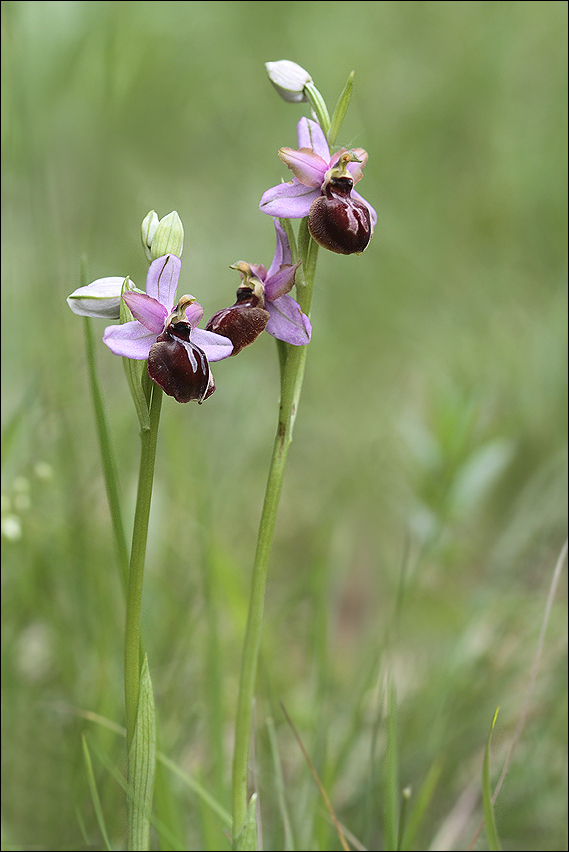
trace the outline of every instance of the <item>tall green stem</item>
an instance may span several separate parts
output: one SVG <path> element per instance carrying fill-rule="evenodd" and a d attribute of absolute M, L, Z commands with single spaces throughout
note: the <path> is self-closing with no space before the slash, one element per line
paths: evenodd
<path fill-rule="evenodd" d="M 247 816 L 247 769 L 250 741 L 251 712 L 262 627 L 267 570 L 287 457 L 293 431 L 304 375 L 307 347 L 285 344 L 285 355 L 281 362 L 281 393 L 278 422 L 260 524 L 252 576 L 249 610 L 243 652 L 237 711 L 233 767 L 233 836 L 234 848 L 240 849 L 239 839 Z M 300 224 L 299 249 L 303 265 L 304 280 L 297 285 L 297 297 L 302 310 L 308 315 L 310 308 L 318 248 L 308 233 L 307 223 L 305 219 Z"/>
<path fill-rule="evenodd" d="M 140 684 L 140 624 L 144 569 L 150 508 L 154 474 L 157 438 L 162 399 L 162 390 L 153 383 L 150 407 L 150 428 L 141 432 L 141 452 L 138 488 L 134 522 L 126 607 L 124 676 L 127 746 L 128 754 L 132 741 L 136 722 Z"/>

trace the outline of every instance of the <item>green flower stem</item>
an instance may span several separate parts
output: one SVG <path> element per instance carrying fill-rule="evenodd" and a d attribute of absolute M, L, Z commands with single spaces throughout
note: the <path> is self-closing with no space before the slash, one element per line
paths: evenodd
<path fill-rule="evenodd" d="M 313 110 L 322 129 L 327 136 L 330 128 L 330 119 L 326 104 L 321 94 L 314 84 L 311 82 L 304 85 L 304 92 Z"/>
<path fill-rule="evenodd" d="M 150 801 L 154 784 L 154 762 L 155 738 L 147 733 L 142 732 L 140 749 L 135 753 L 131 748 L 138 712 L 140 684 L 140 660 L 145 659 L 140 632 L 140 610 L 146 545 L 158 429 L 162 397 L 162 391 L 149 380 L 143 382 L 144 407 L 148 412 L 148 397 L 153 398 L 148 418 L 148 427 L 141 430 L 142 446 L 139 485 L 133 535 L 133 553 L 130 565 L 120 503 L 116 465 L 111 445 L 110 434 L 97 375 L 92 319 L 86 317 L 84 323 L 85 344 L 89 376 L 106 489 L 127 604 L 125 647 L 125 700 L 127 721 L 130 789 L 135 788 L 134 760 L 142 758 L 142 765 L 148 768 L 144 778 L 138 770 L 138 782 L 143 784 Z M 156 771 L 157 813 L 173 813 L 172 795 L 164 769 L 161 764 Z M 140 819 L 129 819 L 129 848 L 138 848 L 137 835 L 141 822 L 149 821 L 145 811 Z M 128 802 L 129 814 L 138 813 L 136 804 Z M 165 844 L 162 848 L 175 848 Z"/>
<path fill-rule="evenodd" d="M 92 319 L 85 317 L 84 328 L 88 368 L 103 469 L 108 501 L 126 598 L 129 585 L 129 556 L 121 510 L 115 458 L 111 445 L 110 434 L 97 375 Z M 155 810 L 156 816 L 169 825 L 179 827 L 180 821 L 169 783 L 169 777 L 162 763 L 156 766 L 155 789 L 156 793 Z M 162 849 L 167 850 L 181 847 L 169 843 L 162 837 Z M 139 661 L 144 659 L 144 647 L 140 640 Z M 156 386 L 157 399 L 156 403 L 159 409 L 162 394 Z M 153 383 L 149 381 L 143 385 L 147 393 L 151 391 Z M 182 837 L 182 831 L 178 827 L 177 836 Z M 144 394 L 144 404 L 147 411 L 146 393 Z M 159 410 L 155 419 L 158 420 Z"/>
<path fill-rule="evenodd" d="M 150 508 L 154 474 L 157 438 L 162 399 L 162 390 L 152 382 L 152 395 L 150 405 L 150 429 L 141 431 L 141 451 L 139 480 L 134 522 L 126 610 L 124 675 L 126 725 L 127 735 L 127 753 L 129 753 L 135 729 L 140 686 L 140 649 L 141 641 L 140 624 L 144 569 Z"/>
<path fill-rule="evenodd" d="M 237 710 L 233 767 L 233 834 L 234 848 L 240 849 L 239 839 L 247 818 L 247 770 L 251 730 L 251 714 L 259 649 L 261 637 L 268 563 L 275 525 L 288 451 L 291 441 L 304 375 L 307 347 L 285 344 L 285 353 L 281 360 L 281 393 L 278 423 L 260 523 L 252 579 L 248 618 L 243 650 Z M 318 247 L 308 233 L 307 220 L 302 220 L 299 233 L 299 250 L 303 265 L 304 280 L 300 280 L 297 285 L 297 299 L 303 311 L 309 313 L 313 287 Z"/>

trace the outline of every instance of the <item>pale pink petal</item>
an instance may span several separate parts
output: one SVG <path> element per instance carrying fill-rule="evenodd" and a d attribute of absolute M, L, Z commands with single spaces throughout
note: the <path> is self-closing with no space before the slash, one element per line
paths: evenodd
<path fill-rule="evenodd" d="M 266 300 L 273 301 L 290 291 L 294 285 L 295 281 L 295 273 L 301 263 L 300 261 L 291 266 L 286 265 L 265 281 L 264 287 Z"/>
<path fill-rule="evenodd" d="M 270 314 L 270 318 L 265 330 L 275 337 L 295 345 L 306 345 L 311 339 L 311 324 L 309 319 L 301 310 L 297 302 L 288 295 L 284 295 L 272 302 L 266 302 L 266 307 Z"/>
<path fill-rule="evenodd" d="M 282 148 L 279 152 L 279 157 L 293 173 L 300 182 L 309 187 L 320 189 L 324 179 L 329 163 L 309 149 L 303 148 L 297 150 L 290 148 Z"/>
<path fill-rule="evenodd" d="M 164 326 L 164 322 L 169 312 L 166 307 L 155 299 L 148 295 L 138 293 L 128 292 L 123 295 L 123 299 L 133 315 L 135 319 L 156 336 L 162 333 Z"/>
<path fill-rule="evenodd" d="M 362 172 L 368 161 L 369 156 L 366 150 L 362 148 L 355 148 L 350 151 L 357 157 L 360 162 L 359 163 L 353 162 L 348 164 L 348 170 L 352 176 L 354 183 L 357 183 L 363 176 Z"/>
<path fill-rule="evenodd" d="M 282 183 L 266 191 L 263 195 L 259 206 L 261 211 L 274 217 L 283 218 L 301 218 L 308 216 L 312 201 L 320 195 L 319 190 L 307 187 L 296 179 L 287 183 Z"/>
<path fill-rule="evenodd" d="M 196 327 L 201 320 L 204 314 L 204 310 L 201 304 L 197 302 L 194 302 L 186 308 L 184 313 L 192 329 Z"/>
<path fill-rule="evenodd" d="M 362 148 L 358 148 L 354 149 L 350 149 L 350 153 L 354 154 L 360 162 L 349 162 L 347 165 L 347 169 L 355 184 L 361 180 L 363 176 L 363 169 L 367 163 L 368 159 L 368 153 Z M 330 162 L 330 168 L 336 166 L 342 154 L 346 153 L 346 149 L 344 147 L 333 155 Z"/>
<path fill-rule="evenodd" d="M 330 153 L 329 146 L 324 133 L 318 123 L 305 117 L 299 121 L 297 128 L 299 148 L 310 148 L 328 164 L 330 160 Z"/>
<path fill-rule="evenodd" d="M 276 218 L 273 220 L 276 233 L 276 244 L 275 253 L 270 267 L 268 272 L 262 280 L 268 279 L 278 271 L 284 265 L 292 265 L 293 260 L 288 238 L 284 229 Z"/>
<path fill-rule="evenodd" d="M 149 268 L 146 285 L 146 293 L 166 307 L 169 312 L 176 303 L 175 296 L 177 286 L 181 267 L 181 261 L 177 256 L 170 254 L 156 259 L 152 263 Z"/>
<path fill-rule="evenodd" d="M 251 272 L 252 270 L 253 275 L 257 278 L 262 282 L 264 282 L 267 276 L 267 270 L 265 266 L 261 264 L 250 264 Z"/>
<path fill-rule="evenodd" d="M 195 328 L 191 334 L 191 341 L 203 351 L 210 362 L 218 361 L 230 356 L 233 350 L 233 344 L 229 339 L 221 335 L 201 329 Z"/>
<path fill-rule="evenodd" d="M 119 325 L 110 326 L 105 329 L 103 341 L 115 355 L 119 355 L 135 360 L 146 360 L 151 346 L 156 340 L 156 335 L 149 331 L 136 320 Z"/>

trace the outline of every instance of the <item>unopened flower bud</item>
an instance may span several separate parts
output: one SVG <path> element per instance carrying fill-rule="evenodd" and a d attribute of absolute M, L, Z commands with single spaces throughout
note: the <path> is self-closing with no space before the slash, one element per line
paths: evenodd
<path fill-rule="evenodd" d="M 171 253 L 180 259 L 183 248 L 184 233 L 181 220 L 177 212 L 173 211 L 166 216 L 159 220 L 157 214 L 151 210 L 142 223 L 142 241 L 148 260 L 152 261 Z"/>
<path fill-rule="evenodd" d="M 274 87 L 284 100 L 288 102 L 306 102 L 308 99 L 304 91 L 305 84 L 312 83 L 312 79 L 307 71 L 297 64 L 288 60 L 283 60 L 275 62 L 267 62 L 265 65 L 269 78 Z"/>
<path fill-rule="evenodd" d="M 372 224 L 369 210 L 364 203 L 352 197 L 353 180 L 346 167 L 348 162 L 359 162 L 355 156 L 347 151 L 340 159 L 337 166 L 330 169 L 325 178 L 320 196 L 313 201 L 310 207 L 308 222 L 309 230 L 314 240 L 320 245 L 334 252 L 343 254 L 362 253 L 367 246 L 372 234 Z"/>
<path fill-rule="evenodd" d="M 141 231 L 142 243 L 148 260 L 152 261 L 151 250 L 151 246 L 159 221 L 159 219 L 155 211 L 150 211 L 142 222 Z"/>
<path fill-rule="evenodd" d="M 238 354 L 242 349 L 254 342 L 259 335 L 263 332 L 270 318 L 269 312 L 265 309 L 264 290 L 262 282 L 253 275 L 251 268 L 247 263 L 241 261 L 229 267 L 241 272 L 242 283 L 237 291 L 235 304 L 216 313 L 207 323 L 206 330 L 227 337 L 233 344 L 233 350 L 231 356 Z"/>
<path fill-rule="evenodd" d="M 75 313 L 82 316 L 99 317 L 109 319 L 118 319 L 120 314 L 120 307 L 121 293 L 125 279 L 121 277 L 108 277 L 95 280 L 88 285 L 77 288 L 66 300 L 71 310 Z"/>

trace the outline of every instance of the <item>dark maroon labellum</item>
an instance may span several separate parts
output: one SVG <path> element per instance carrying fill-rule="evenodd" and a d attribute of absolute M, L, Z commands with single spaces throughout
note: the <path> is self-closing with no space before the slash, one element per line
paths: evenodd
<path fill-rule="evenodd" d="M 318 244 L 334 252 L 343 254 L 362 253 L 370 241 L 372 230 L 370 213 L 365 204 L 351 197 L 353 182 L 350 177 L 337 177 L 330 180 L 320 197 L 313 201 L 309 212 L 308 225 L 311 235 Z"/>
<path fill-rule="evenodd" d="M 148 358 L 148 372 L 151 378 L 169 395 L 174 397 L 180 404 L 195 400 L 200 404 L 214 392 L 215 388 L 208 361 L 204 352 L 190 341 L 191 326 L 186 323 L 172 323 L 157 339 L 156 343 L 151 346 Z M 180 341 L 185 341 L 185 345 Z"/>
<path fill-rule="evenodd" d="M 249 287 L 240 287 L 237 292 L 237 300 L 235 304 L 216 313 L 207 323 L 206 330 L 225 336 L 233 343 L 232 356 L 236 355 L 244 348 L 254 342 L 259 335 L 263 332 L 268 322 L 270 315 L 264 308 L 260 306 L 261 300 L 251 292 Z"/>

